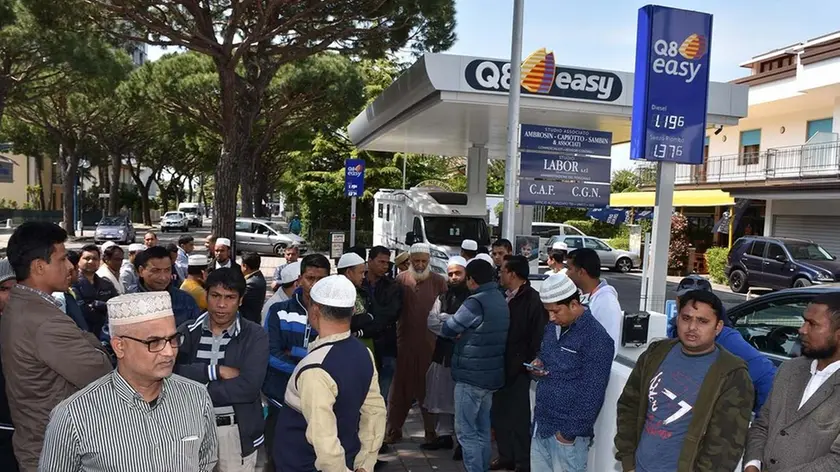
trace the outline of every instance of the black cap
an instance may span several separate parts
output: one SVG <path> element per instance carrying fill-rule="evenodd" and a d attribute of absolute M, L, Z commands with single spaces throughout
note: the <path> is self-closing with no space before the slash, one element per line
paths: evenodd
<path fill-rule="evenodd" d="M 682 296 L 691 291 L 698 290 L 713 292 L 712 286 L 708 280 L 698 275 L 691 275 L 684 278 L 680 281 L 676 292 L 677 296 Z"/>

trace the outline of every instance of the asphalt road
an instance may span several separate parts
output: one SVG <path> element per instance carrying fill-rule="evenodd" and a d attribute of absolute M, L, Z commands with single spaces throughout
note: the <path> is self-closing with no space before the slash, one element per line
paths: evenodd
<path fill-rule="evenodd" d="M 641 287 L 641 278 L 639 274 L 623 274 L 611 272 L 602 272 L 602 278 L 606 279 L 610 285 L 614 286 L 618 294 L 619 301 L 624 311 L 638 311 Z M 745 301 L 745 296 L 729 292 L 716 290 L 715 293 L 721 300 L 726 308 L 732 307 Z M 675 299 L 676 295 L 677 283 L 672 283 L 668 282 L 666 291 L 667 299 L 671 300 Z"/>

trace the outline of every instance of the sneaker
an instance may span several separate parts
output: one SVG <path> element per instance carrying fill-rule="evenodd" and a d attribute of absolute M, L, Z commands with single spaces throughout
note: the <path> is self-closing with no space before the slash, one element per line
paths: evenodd
<path fill-rule="evenodd" d="M 438 436 L 435 440 L 421 444 L 419 447 L 423 450 L 430 450 L 430 451 L 443 449 L 450 450 L 454 448 L 454 442 L 451 436 Z"/>
<path fill-rule="evenodd" d="M 511 461 L 505 461 L 500 458 L 498 458 L 491 461 L 490 466 L 490 471 L 503 470 L 515 470 L 515 464 Z"/>

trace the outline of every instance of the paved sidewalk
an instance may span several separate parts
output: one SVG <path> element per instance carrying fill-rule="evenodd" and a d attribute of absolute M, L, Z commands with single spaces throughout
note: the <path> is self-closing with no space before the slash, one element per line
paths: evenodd
<path fill-rule="evenodd" d="M 464 472 L 463 463 L 452 460 L 453 450 L 425 451 L 418 446 L 424 442 L 424 431 L 419 408 L 414 407 L 411 411 L 403 429 L 404 435 L 402 442 L 389 447 L 389 453 L 379 456 L 381 460 L 388 462 L 387 466 L 376 472 Z"/>
<path fill-rule="evenodd" d="M 712 282 L 708 274 L 696 274 L 707 279 L 711 283 L 713 290 L 722 292 L 733 293 L 728 285 L 723 284 L 719 284 Z M 667 276 L 667 282 L 677 284 L 685 277 L 677 276 Z M 635 276 L 641 278 L 643 274 L 640 272 L 628 272 L 627 275 Z"/>

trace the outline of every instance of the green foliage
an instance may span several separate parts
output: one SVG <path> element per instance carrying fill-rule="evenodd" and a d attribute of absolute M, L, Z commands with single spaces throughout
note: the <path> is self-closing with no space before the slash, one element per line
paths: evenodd
<path fill-rule="evenodd" d="M 565 223 L 571 220 L 576 221 L 586 221 L 586 216 L 587 210 L 578 208 L 556 207 L 547 207 L 545 216 L 546 222 Z"/>
<path fill-rule="evenodd" d="M 573 226 L 581 231 L 586 235 L 606 239 L 616 236 L 619 232 L 619 226 L 613 225 L 592 219 L 584 220 L 568 220 L 564 222 L 567 224 Z"/>
<path fill-rule="evenodd" d="M 671 218 L 670 240 L 668 266 L 669 270 L 684 272 L 688 263 L 688 256 L 689 242 L 686 233 L 688 225 L 687 218 L 683 215 L 678 213 L 674 213 Z"/>
<path fill-rule="evenodd" d="M 606 240 L 607 244 L 616 249 L 624 250 L 629 251 L 630 247 L 629 246 L 629 237 L 617 236 L 618 237 L 611 238 Z"/>
<path fill-rule="evenodd" d="M 0 209 L 18 209 L 18 204 L 16 200 L 7 200 L 4 198 L 0 198 Z"/>
<path fill-rule="evenodd" d="M 614 172 L 611 181 L 611 193 L 634 192 L 639 191 L 640 183 L 639 176 L 632 170 L 623 169 Z"/>
<path fill-rule="evenodd" d="M 714 283 L 723 284 L 727 283 L 727 278 L 725 274 L 725 270 L 729 249 L 724 247 L 712 247 L 706 250 L 705 255 L 707 265 L 710 277 Z"/>

